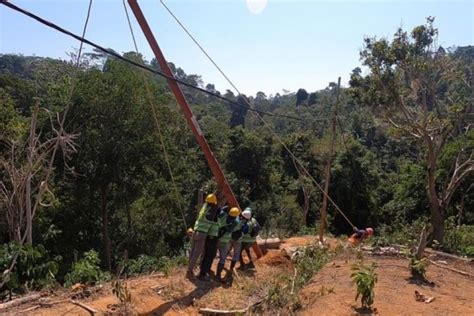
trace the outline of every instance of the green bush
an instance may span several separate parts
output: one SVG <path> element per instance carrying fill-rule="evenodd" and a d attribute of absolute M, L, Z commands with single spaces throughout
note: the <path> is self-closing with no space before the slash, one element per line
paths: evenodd
<path fill-rule="evenodd" d="M 424 280 L 426 277 L 426 270 L 429 264 L 429 262 L 427 258 L 416 259 L 413 255 L 410 259 L 409 263 L 409 267 L 413 278 L 420 279 Z"/>
<path fill-rule="evenodd" d="M 4 278 L 8 280 L 0 290 L 0 297 L 4 297 L 7 293 L 16 292 L 22 293 L 31 290 L 37 290 L 55 283 L 55 278 L 59 268 L 58 262 L 62 259 L 58 256 L 51 260 L 48 253 L 42 245 L 33 246 L 31 245 L 20 245 L 16 243 L 3 244 L 0 248 L 0 271 L 4 271 L 10 268 L 16 254 L 18 253 L 16 264 L 9 275 L 4 274 Z"/>
<path fill-rule="evenodd" d="M 377 281 L 377 275 L 375 271 L 376 267 L 376 263 L 372 263 L 370 266 L 366 266 L 362 262 L 353 265 L 351 270 L 353 271 L 351 277 L 353 281 L 356 286 L 357 293 L 355 298 L 356 302 L 360 295 L 361 303 L 363 308 L 370 308 L 374 301 L 374 297 L 375 295 L 374 291 L 375 285 Z"/>
<path fill-rule="evenodd" d="M 84 253 L 83 258 L 76 262 L 72 264 L 71 272 L 65 276 L 65 286 L 70 286 L 76 283 L 80 283 L 84 284 L 93 285 L 93 284 L 110 280 L 110 274 L 102 271 L 99 266 L 100 260 L 98 254 L 95 250 L 91 250 Z"/>
<path fill-rule="evenodd" d="M 470 257 L 474 257 L 474 225 L 466 225 L 456 226 L 453 217 L 446 219 L 445 228 L 445 237 L 441 247 L 444 251 L 456 253 Z"/>
<path fill-rule="evenodd" d="M 150 256 L 142 254 L 135 259 L 131 259 L 127 260 L 124 264 L 127 272 L 131 275 L 136 275 L 144 273 L 146 273 L 158 270 L 159 260 L 155 257 Z"/>
<path fill-rule="evenodd" d="M 326 249 L 322 249 L 315 245 L 305 247 L 301 256 L 296 257 L 295 262 L 298 273 L 295 282 L 296 287 L 301 287 L 309 281 L 314 275 L 314 274 L 324 266 L 328 260 L 328 255 Z"/>

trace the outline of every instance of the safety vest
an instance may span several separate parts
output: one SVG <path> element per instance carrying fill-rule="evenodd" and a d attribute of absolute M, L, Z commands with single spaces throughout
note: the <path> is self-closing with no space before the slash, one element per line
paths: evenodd
<path fill-rule="evenodd" d="M 194 231 L 197 231 L 208 234 L 210 236 L 218 236 L 218 226 L 217 222 L 211 221 L 206 218 L 206 214 L 209 210 L 212 207 L 206 203 L 204 203 L 198 215 L 198 217 L 195 223 L 194 227 Z"/>
<path fill-rule="evenodd" d="M 249 228 L 247 234 L 244 234 L 241 241 L 244 243 L 252 243 L 256 241 L 256 236 L 254 237 L 251 236 L 251 232 L 252 232 L 254 228 L 256 228 L 258 224 L 255 218 L 252 217 L 247 223 L 247 224 Z"/>
<path fill-rule="evenodd" d="M 241 229 L 242 227 L 240 221 L 237 216 L 233 221 L 229 223 L 228 223 L 225 218 L 225 224 L 224 224 L 229 230 L 229 231 L 225 233 L 221 238 L 220 236 L 219 242 L 222 244 L 226 244 L 230 242 L 231 240 L 232 233 Z M 233 226 L 233 230 L 232 228 Z"/>

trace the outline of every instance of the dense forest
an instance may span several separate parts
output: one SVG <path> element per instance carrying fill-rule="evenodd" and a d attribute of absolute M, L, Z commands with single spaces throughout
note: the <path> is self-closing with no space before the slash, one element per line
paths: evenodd
<path fill-rule="evenodd" d="M 474 46 L 443 48 L 436 45 L 437 30 L 429 18 L 426 23 L 408 31 L 400 29 L 389 39 L 367 37 L 361 52 L 361 65 L 354 65 L 348 86 L 337 89 L 337 74 L 325 89 L 313 92 L 302 89 L 291 93 L 268 95 L 260 91 L 254 96 L 235 95 L 229 90 L 219 93 L 213 84 L 205 84 L 199 75 L 189 74 L 174 64 L 170 64 L 177 78 L 243 104 L 250 103 L 251 109 L 226 102 L 186 86 L 182 87 L 202 130 L 221 165 L 242 207 L 251 206 L 263 228 L 262 235 L 284 236 L 317 232 L 323 196 L 285 148 L 290 149 L 314 178 L 323 185 L 325 164 L 331 159 L 329 195 L 357 227 L 374 227 L 378 243 L 405 242 L 417 237 L 423 224 L 431 225 L 430 240 L 439 248 L 462 255 L 474 256 L 474 161 L 473 98 Z M 0 257 L 0 271 L 13 268 L 15 277 L 1 282 L 16 290 L 27 283 L 30 288 L 41 286 L 52 278 L 60 282 L 72 282 L 83 257 L 101 266 L 101 271 L 113 271 L 126 260 L 148 259 L 163 262 L 183 255 L 186 244 L 185 229 L 192 226 L 197 214 L 199 195 L 216 190 L 216 184 L 202 154 L 164 78 L 98 52 L 84 53 L 77 68 L 71 53 L 71 61 L 16 55 L 0 55 L 0 132 L 1 138 Z M 352 232 L 351 225 L 328 203 L 328 231 L 334 235 L 346 235 Z M 139 54 L 128 52 L 122 56 L 160 70 L 156 60 L 147 61 Z M 330 128 L 337 109 L 335 153 L 330 156 Z M 254 110 L 264 111 L 263 122 Z"/>

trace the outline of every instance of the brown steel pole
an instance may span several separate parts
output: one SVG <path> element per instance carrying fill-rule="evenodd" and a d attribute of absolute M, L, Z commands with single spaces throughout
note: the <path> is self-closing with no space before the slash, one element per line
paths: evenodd
<path fill-rule="evenodd" d="M 188 124 L 190 126 L 195 137 L 204 154 L 208 164 L 214 176 L 220 190 L 222 190 L 227 201 L 230 207 L 240 207 L 230 186 L 218 162 L 210 148 L 198 124 L 196 119 L 191 110 L 180 88 L 176 82 L 168 79 L 168 84 L 176 98 L 178 103 L 183 111 Z M 146 38 L 160 66 L 161 71 L 168 76 L 174 78 L 174 75 L 170 69 L 166 60 L 138 4 L 136 0 L 127 0 Z"/>
<path fill-rule="evenodd" d="M 219 189 L 223 191 L 225 197 L 230 207 L 237 207 L 240 209 L 238 202 L 218 162 L 208 144 L 191 109 L 188 104 L 178 84 L 172 80 L 167 80 L 169 86 L 176 98 L 178 103 L 183 111 L 187 122 L 191 128 L 194 135 L 205 156 L 207 162 L 215 178 Z M 164 56 L 136 0 L 128 0 L 128 3 L 132 10 L 160 66 L 161 71 L 168 76 L 174 78 L 174 74 L 172 73 Z M 255 242 L 252 247 L 258 259 L 263 255 L 261 249 Z"/>

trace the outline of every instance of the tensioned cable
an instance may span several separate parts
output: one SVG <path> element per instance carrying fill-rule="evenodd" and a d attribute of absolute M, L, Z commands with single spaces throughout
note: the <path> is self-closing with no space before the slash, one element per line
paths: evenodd
<path fill-rule="evenodd" d="M 247 109 L 247 110 L 261 114 L 275 117 L 279 117 L 301 121 L 305 121 L 304 119 L 290 115 L 278 114 L 255 109 L 250 106 L 246 106 L 216 93 L 214 93 L 205 89 L 191 84 L 179 79 L 167 75 L 148 66 L 139 63 L 122 56 L 111 49 L 107 49 L 102 46 L 69 31 L 49 21 L 38 16 L 15 5 L 5 0 L 0 0 L 0 3 L 35 20 L 44 25 L 54 29 L 77 40 L 85 43 L 99 50 L 106 54 L 114 57 L 125 62 L 153 73 L 162 77 L 168 80 L 173 81 L 216 98 L 227 102 L 231 105 Z"/>
<path fill-rule="evenodd" d="M 262 116 L 257 112 L 255 115 L 260 119 L 266 128 L 270 130 L 270 131 L 279 142 L 292 157 L 300 166 L 300 167 L 318 188 L 326 197 L 333 205 L 336 209 L 346 220 L 353 228 L 356 228 L 354 224 L 353 224 L 339 207 L 314 178 L 305 167 L 302 162 L 298 159 L 268 123 L 264 120 Z M 216 67 L 220 71 L 231 86 L 235 89 L 237 93 L 241 94 L 233 83 L 224 73 L 221 69 L 197 41 L 184 26 L 180 21 L 171 11 L 165 4 L 163 0 L 160 0 L 161 3 L 177 22 L 188 35 L 196 44 L 207 57 Z M 244 98 L 245 102 L 250 106 L 247 100 Z"/>
<path fill-rule="evenodd" d="M 143 77 L 144 84 L 147 92 L 147 98 L 150 106 L 153 113 L 155 125 L 159 136 L 161 146 L 164 153 L 165 160 L 171 179 L 173 185 L 173 189 L 182 218 L 186 231 L 188 228 L 185 216 L 184 208 L 182 204 L 182 197 L 178 190 L 173 172 L 171 166 L 167 150 L 165 144 L 160 125 L 158 119 L 158 115 L 156 111 L 154 102 L 153 101 L 152 94 L 147 81 L 144 72 Z M 129 16 L 128 11 L 125 0 L 123 0 L 123 5 L 127 19 L 130 31 L 133 41 L 136 53 L 139 54 L 139 52 L 132 26 Z"/>

